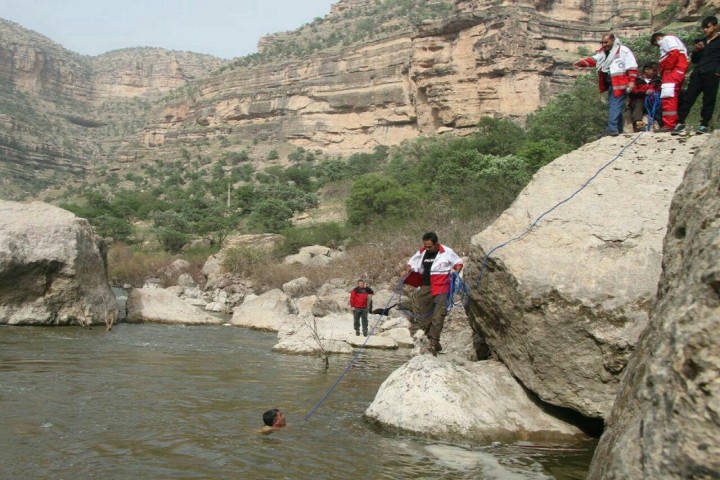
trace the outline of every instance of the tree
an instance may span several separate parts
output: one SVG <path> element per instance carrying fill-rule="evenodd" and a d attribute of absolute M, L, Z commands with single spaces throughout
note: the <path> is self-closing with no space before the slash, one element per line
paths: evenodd
<path fill-rule="evenodd" d="M 353 185 L 346 201 L 346 209 L 349 223 L 353 225 L 367 224 L 374 219 L 387 220 L 404 216 L 411 214 L 414 201 L 413 195 L 402 188 L 396 180 L 376 174 L 370 174 L 359 178 Z"/>
<path fill-rule="evenodd" d="M 253 212 L 248 219 L 248 226 L 253 230 L 257 232 L 279 233 L 282 230 L 291 226 L 290 220 L 293 214 L 293 209 L 281 200 L 269 198 L 257 203 L 253 208 Z"/>

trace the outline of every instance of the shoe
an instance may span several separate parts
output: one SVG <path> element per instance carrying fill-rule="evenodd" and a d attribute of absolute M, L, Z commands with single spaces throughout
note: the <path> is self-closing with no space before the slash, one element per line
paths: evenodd
<path fill-rule="evenodd" d="M 666 133 L 670 132 L 671 133 L 675 131 L 673 128 L 666 127 L 662 127 L 655 130 L 655 133 Z"/>
<path fill-rule="evenodd" d="M 356 336 L 359 336 L 360 334 L 360 332 L 356 330 L 355 332 Z"/>
<path fill-rule="evenodd" d="M 596 136 L 596 139 L 600 139 L 604 137 L 610 136 L 614 136 L 613 137 L 620 135 L 619 134 L 618 132 L 604 131 Z"/>
<path fill-rule="evenodd" d="M 709 127 L 708 127 L 704 125 L 700 125 L 696 130 L 697 135 L 698 134 L 702 134 L 709 133 Z"/>
<path fill-rule="evenodd" d="M 433 338 L 429 337 L 428 338 L 428 349 L 435 357 L 441 350 L 442 352 L 442 347 L 439 342 L 439 341 Z"/>
<path fill-rule="evenodd" d="M 634 122 L 634 128 L 635 132 L 637 132 L 642 131 L 645 126 L 644 122 L 641 120 Z"/>
<path fill-rule="evenodd" d="M 367 337 L 368 336 L 368 332 L 366 331 L 364 331 L 363 334 L 363 336 Z"/>
<path fill-rule="evenodd" d="M 684 130 L 685 126 L 683 123 L 677 123 L 673 130 L 672 131 L 672 135 L 678 135 Z"/>

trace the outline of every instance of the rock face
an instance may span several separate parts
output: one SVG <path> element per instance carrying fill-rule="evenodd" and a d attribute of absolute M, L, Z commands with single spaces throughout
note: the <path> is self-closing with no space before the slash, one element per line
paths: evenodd
<path fill-rule="evenodd" d="M 716 154 L 720 148 L 720 137 L 714 135 L 695 157 L 673 199 L 667 236 L 664 243 L 663 274 L 658 287 L 658 299 L 650 321 L 630 362 L 605 432 L 595 453 L 589 479 L 661 478 L 665 479 L 720 478 L 720 297 L 720 162 Z"/>
<path fill-rule="evenodd" d="M 0 201 L 0 324 L 24 325 L 111 324 L 117 319 L 117 305 L 114 295 L 109 286 L 104 256 L 98 239 L 87 221 L 59 208 L 38 202 L 28 204 Z"/>
<path fill-rule="evenodd" d="M 479 273 L 485 254 L 495 247 L 524 233 L 532 221 L 572 193 L 617 153 L 628 138 L 603 139 L 560 158 L 539 171 L 509 209 L 489 227 L 472 239 L 472 257 L 465 278 L 472 290 L 469 314 L 483 332 L 490 347 L 524 385 L 548 403 L 573 409 L 589 417 L 604 418 L 609 414 L 619 382 L 640 334 L 646 326 L 661 269 L 662 245 L 671 197 L 695 149 L 706 139 L 692 136 L 684 143 L 672 143 L 672 151 L 662 135 L 645 134 L 571 201 L 544 216 L 532 232 L 493 252 L 481 277 Z"/>
<path fill-rule="evenodd" d="M 58 184 L 85 171 L 88 161 L 104 159 L 105 155 L 100 147 L 103 142 L 119 142 L 122 135 L 132 133 L 142 126 L 151 101 L 220 67 L 225 61 L 208 55 L 143 48 L 118 50 L 96 57 L 80 56 L 45 37 L 6 20 L 0 20 L 0 111 L 0 197 L 22 196 L 15 190 L 34 191 L 47 184 Z"/>
<path fill-rule="evenodd" d="M 496 114 L 522 119 L 568 86 L 578 73 L 571 68 L 579 47 L 595 48 L 599 37 L 612 25 L 617 33 L 633 35 L 650 30 L 651 0 L 636 0 L 631 8 L 618 8 L 616 0 L 590 5 L 580 2 L 545 2 L 538 7 L 534 2 L 515 2 L 499 5 L 481 1 L 457 1 L 455 14 L 445 21 L 425 24 L 412 34 L 404 33 L 303 60 L 231 70 L 201 82 L 200 90 L 190 98 L 178 98 L 155 111 L 143 134 L 144 146 L 154 147 L 204 136 L 211 138 L 220 133 L 229 136 L 253 135 L 259 138 L 290 142 L 305 148 L 319 148 L 329 152 L 367 151 L 379 145 L 393 145 L 422 134 L 474 128 L 481 117 Z M 628 18 L 639 10 L 648 12 L 646 19 Z M 340 9 L 336 9 L 325 21 L 333 22 Z"/>
<path fill-rule="evenodd" d="M 445 360 L 427 354 L 415 357 L 402 367 L 391 374 L 381 386 L 375 398 L 365 413 L 366 418 L 381 424 L 439 439 L 460 439 L 486 444 L 494 441 L 543 440 L 561 440 L 578 439 L 584 436 L 580 430 L 542 411 L 503 365 L 496 361 L 470 362 L 456 358 Z"/>
<path fill-rule="evenodd" d="M 71 99 L 99 103 L 107 100 L 140 96 L 156 96 L 186 84 L 218 68 L 226 62 L 213 56 L 187 52 L 168 51 L 160 48 L 132 48 L 117 50 L 93 57 L 83 56 L 70 51 L 46 37 L 6 20 L 0 19 L 0 36 L 7 40 L 0 44 L 0 79 L 6 85 L 26 93 L 35 93 L 49 98 L 54 95 L 62 99 Z"/>

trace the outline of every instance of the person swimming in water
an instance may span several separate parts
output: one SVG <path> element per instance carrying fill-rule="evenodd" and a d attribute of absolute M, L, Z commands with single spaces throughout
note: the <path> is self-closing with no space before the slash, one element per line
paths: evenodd
<path fill-rule="evenodd" d="M 286 420 L 284 414 L 278 409 L 270 409 L 263 414 L 263 422 L 266 424 L 256 433 L 267 435 L 286 426 Z"/>

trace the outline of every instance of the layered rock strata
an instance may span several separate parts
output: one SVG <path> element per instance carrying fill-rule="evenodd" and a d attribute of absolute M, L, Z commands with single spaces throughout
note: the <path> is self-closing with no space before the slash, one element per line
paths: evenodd
<path fill-rule="evenodd" d="M 598 38 L 607 30 L 607 24 L 594 25 L 586 13 L 570 20 L 565 13 L 551 10 L 541 14 L 534 5 L 489 6 L 484 2 L 459 2 L 456 14 L 446 21 L 422 25 L 413 35 L 400 34 L 341 51 L 296 61 L 230 71 L 201 83 L 194 94 L 170 103 L 155 111 L 143 135 L 144 146 L 155 147 L 171 142 L 223 135 L 255 136 L 276 141 L 289 141 L 299 146 L 340 152 L 367 151 L 378 145 L 393 145 L 422 134 L 472 129 L 482 117 L 497 114 L 522 119 L 568 87 L 577 73 L 570 68 L 580 46 L 595 46 Z M 605 20 L 619 22 L 618 33 L 636 34 L 649 29 L 649 20 L 630 23 L 612 14 Z M 651 9 L 650 3 L 643 0 L 638 4 Z"/>

